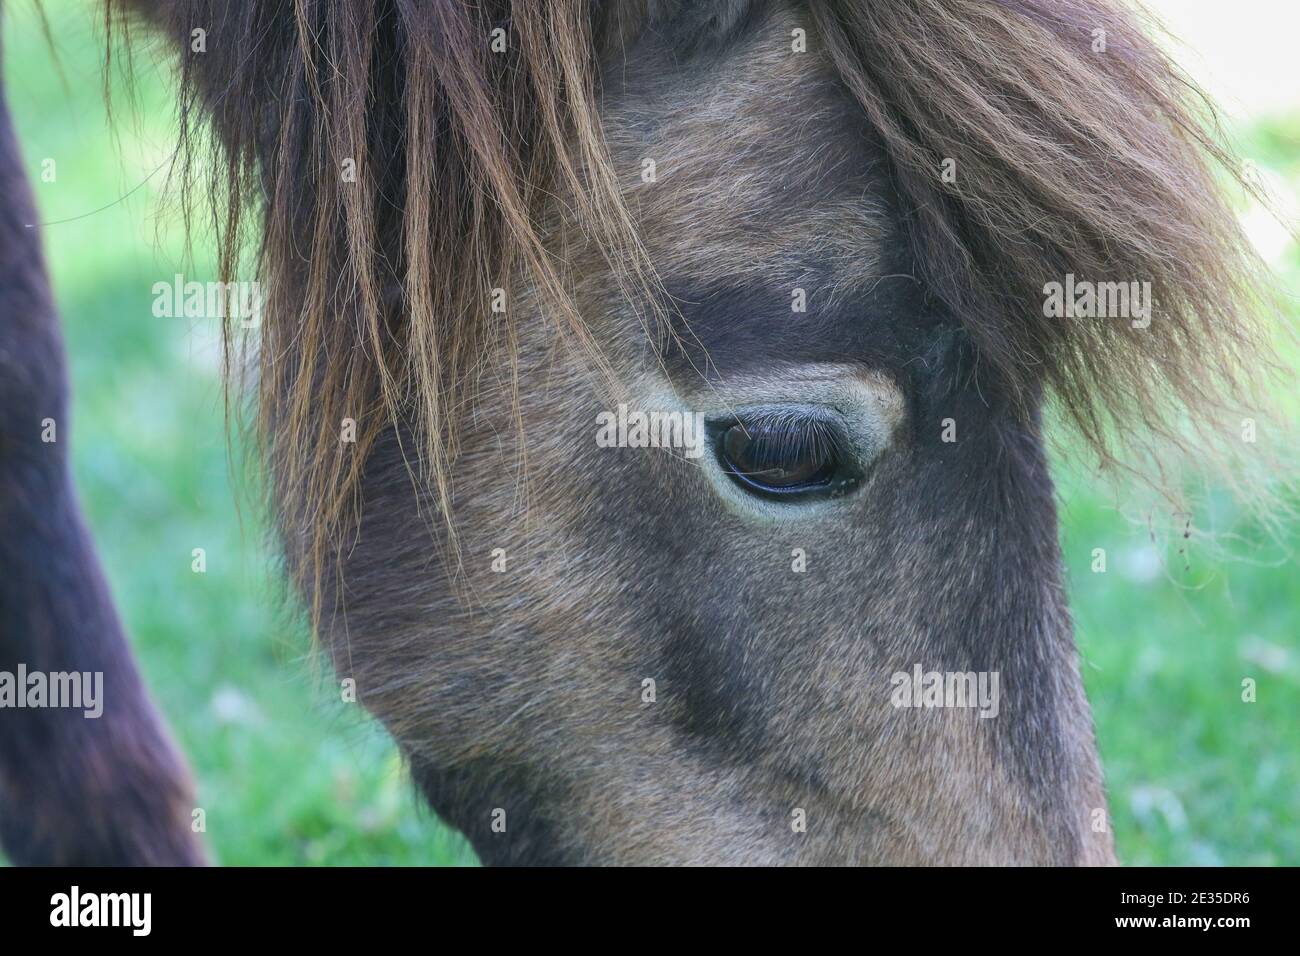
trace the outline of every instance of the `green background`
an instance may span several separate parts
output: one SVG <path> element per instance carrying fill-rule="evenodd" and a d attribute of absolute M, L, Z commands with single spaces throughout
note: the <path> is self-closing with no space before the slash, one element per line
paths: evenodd
<path fill-rule="evenodd" d="M 195 770 L 213 856 L 224 864 L 470 864 L 475 858 L 465 842 L 418 806 L 389 740 L 312 667 L 301 622 L 283 609 L 275 563 L 255 508 L 239 507 L 243 480 L 229 467 L 215 321 L 153 318 L 151 286 L 175 273 L 213 278 L 202 233 L 190 266 L 168 200 L 166 163 L 174 148 L 170 75 L 148 54 L 136 56 L 136 102 L 117 84 L 114 126 L 108 126 L 101 84 L 102 36 L 86 2 L 45 0 L 57 59 L 52 57 L 30 4 L 5 5 L 5 82 L 46 228 L 44 236 L 69 348 L 75 399 L 72 438 L 77 479 L 119 607 L 148 680 Z M 1125 864 L 1300 864 L 1300 606 L 1294 557 L 1300 525 L 1288 518 L 1279 539 L 1269 538 L 1221 491 L 1211 491 L 1195 523 L 1236 531 L 1229 560 L 1195 538 L 1156 544 L 1142 523 L 1125 518 L 1082 466 L 1067 459 L 1059 465 L 1064 553 L 1085 679 L 1093 706 L 1120 857 Z M 1217 53 L 1211 64 L 1237 85 L 1232 133 L 1292 211 L 1300 188 L 1300 90 L 1281 96 L 1253 44 L 1218 43 L 1215 5 L 1167 0 L 1178 25 Z M 1300 250 L 1255 213 L 1251 228 L 1293 294 L 1300 285 Z M 1280 3 L 1268 32 L 1294 30 L 1292 4 Z M 191 573 L 191 549 L 206 548 L 207 574 Z M 1242 678 L 1258 681 L 1257 703 L 1241 702 Z M 1107 573 L 1091 573 L 1092 549 L 1106 549 Z M 55 159 L 56 181 L 41 182 L 42 160 Z M 1244 0 L 1246 12 L 1271 4 Z M 1261 443 L 1278 432 L 1261 426 Z"/>

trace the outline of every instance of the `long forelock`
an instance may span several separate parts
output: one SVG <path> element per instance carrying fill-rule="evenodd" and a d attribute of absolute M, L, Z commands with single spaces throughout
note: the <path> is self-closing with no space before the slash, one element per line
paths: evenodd
<path fill-rule="evenodd" d="M 1267 270 L 1254 254 L 1224 193 L 1225 179 L 1251 189 L 1220 138 L 1218 121 L 1207 99 L 1151 39 L 1158 27 L 1117 4 L 1100 0 L 915 0 L 887 3 L 840 0 L 813 6 L 820 29 L 841 74 L 885 142 L 908 208 L 914 252 L 925 282 L 963 327 L 995 382 L 1028 414 L 1044 389 L 1104 457 L 1115 426 L 1174 434 L 1188 416 L 1211 418 L 1236 401 L 1250 402 L 1251 384 L 1271 366 L 1260 319 L 1269 313 Z M 1123 316 L 1095 319 L 1048 317 L 1043 309 L 1046 287 L 1071 275 L 1090 282 L 1148 283 L 1154 308 L 1149 327 L 1136 328 Z"/>

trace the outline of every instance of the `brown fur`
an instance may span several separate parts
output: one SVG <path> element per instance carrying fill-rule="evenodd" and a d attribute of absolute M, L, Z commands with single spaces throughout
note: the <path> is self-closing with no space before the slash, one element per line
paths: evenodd
<path fill-rule="evenodd" d="M 1038 418 L 1052 396 L 1101 450 L 1112 418 L 1166 430 L 1182 408 L 1201 413 L 1235 391 L 1258 339 L 1250 329 L 1254 264 L 1209 171 L 1224 155 L 1186 102 L 1188 85 L 1118 7 L 1095 0 L 880 0 L 808 4 L 298 3 L 293 6 L 187 0 L 151 13 L 183 45 L 195 24 L 210 31 L 210 53 L 181 55 L 187 144 L 205 118 L 218 141 L 226 268 L 234 279 L 247 223 L 259 241 L 251 270 L 271 287 L 255 363 L 259 429 L 289 563 L 339 671 L 394 734 L 431 803 L 490 859 L 504 862 L 1097 863 L 1114 859 L 1109 833 L 1090 826 L 1105 803 L 1060 580 L 1054 507 Z M 747 510 L 715 479 L 712 460 L 594 445 L 592 421 L 615 395 L 647 408 L 671 403 L 720 415 L 749 401 L 814 401 L 888 425 L 864 487 L 850 499 L 792 517 Z M 1158 308 L 1150 328 L 1042 318 L 1042 285 L 1072 272 L 1085 279 L 1150 281 Z M 913 666 L 1002 673 L 1004 715 L 896 710 L 888 704 L 889 674 Z M 789 289 L 798 286 L 816 303 L 805 320 L 789 315 Z M 509 53 L 489 54 L 485 37 L 507 26 Z M 1108 29 L 1110 53 L 1091 53 L 1091 28 Z M 788 571 L 793 548 L 811 555 L 806 576 Z M 356 445 L 338 441 L 345 417 L 361 425 Z M 939 442 L 940 421 L 958 421 L 960 442 Z M 504 548 L 510 573 L 488 570 L 492 548 Z M 794 27 L 808 31 L 808 53 L 789 52 Z M 938 166 L 956 158 L 958 183 L 944 187 Z M 505 316 L 489 311 L 496 286 L 508 290 Z M 640 182 L 643 158 L 657 159 L 657 183 Z M 807 811 L 808 833 L 791 831 L 792 809 Z M 489 828 L 494 808 L 507 810 L 507 832 Z M 343 160 L 356 160 L 358 182 L 340 180 Z M 644 679 L 658 682 L 656 703 L 640 699 Z"/>

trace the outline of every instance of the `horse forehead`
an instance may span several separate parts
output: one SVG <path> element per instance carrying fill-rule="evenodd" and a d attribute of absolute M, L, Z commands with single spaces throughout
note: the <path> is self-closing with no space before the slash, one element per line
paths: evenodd
<path fill-rule="evenodd" d="M 826 283 L 840 289 L 868 283 L 880 274 L 889 221 L 882 153 L 873 141 L 868 125 L 811 34 L 804 50 L 796 50 L 792 31 L 812 27 L 792 8 L 775 6 L 731 42 L 679 62 L 677 53 L 651 37 L 607 64 L 602 120 L 625 198 L 637 217 L 644 242 L 660 273 L 697 287 L 717 282 Z"/>

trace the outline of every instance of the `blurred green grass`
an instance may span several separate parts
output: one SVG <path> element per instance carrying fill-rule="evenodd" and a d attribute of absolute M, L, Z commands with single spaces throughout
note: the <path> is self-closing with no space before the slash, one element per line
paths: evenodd
<path fill-rule="evenodd" d="M 106 126 L 100 74 L 102 40 L 82 4 L 45 0 L 63 75 L 56 68 L 28 5 L 6 8 L 4 77 L 46 227 L 43 232 L 70 353 L 74 394 L 72 438 L 77 479 L 120 608 L 147 678 L 195 770 L 211 848 L 225 864 L 470 864 L 475 858 L 465 842 L 417 806 L 390 741 L 303 661 L 308 644 L 301 622 L 280 610 L 275 564 L 255 512 L 237 513 L 225 437 L 215 324 L 152 317 L 152 282 L 177 272 L 212 278 L 210 259 L 184 265 L 175 223 L 157 219 L 171 150 L 173 106 L 149 55 L 138 55 L 136 107 L 116 84 L 117 132 Z M 1300 864 L 1300 604 L 1294 555 L 1300 527 L 1291 522 L 1281 542 L 1272 541 L 1222 493 L 1208 496 L 1206 519 L 1236 527 L 1249 561 L 1223 561 L 1194 541 L 1159 544 L 1121 515 L 1080 466 L 1065 462 L 1058 469 L 1062 501 L 1061 534 L 1084 674 L 1094 711 L 1121 860 L 1130 864 Z M 1249 156 L 1293 194 L 1300 193 L 1300 116 L 1300 110 L 1241 130 Z M 1292 243 L 1277 263 L 1290 290 L 1300 289 L 1300 251 Z M 1241 702 L 1243 677 L 1258 681 L 1258 702 Z M 207 574 L 191 573 L 191 549 L 207 552 Z M 1107 550 L 1107 573 L 1091 571 L 1093 548 Z M 39 180 L 46 157 L 57 163 L 56 182 Z"/>

